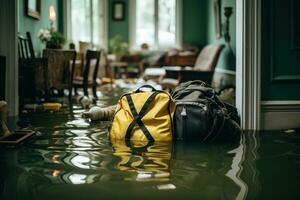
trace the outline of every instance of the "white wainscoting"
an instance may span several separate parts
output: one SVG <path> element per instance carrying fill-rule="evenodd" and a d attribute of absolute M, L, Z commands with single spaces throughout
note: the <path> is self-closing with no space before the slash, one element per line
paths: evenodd
<path fill-rule="evenodd" d="M 300 127 L 300 101 L 262 101 L 261 104 L 261 129 L 264 130 L 278 130 L 289 129 L 293 128 Z"/>

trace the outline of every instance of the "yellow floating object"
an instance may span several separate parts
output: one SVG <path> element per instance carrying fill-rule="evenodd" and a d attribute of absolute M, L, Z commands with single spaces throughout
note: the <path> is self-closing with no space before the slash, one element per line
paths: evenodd
<path fill-rule="evenodd" d="M 109 77 L 103 77 L 102 80 L 102 84 L 109 84 L 113 83 L 113 79 Z"/>
<path fill-rule="evenodd" d="M 62 104 L 60 103 L 43 103 L 43 106 L 44 110 L 53 110 L 57 111 L 61 109 L 60 108 L 62 107 Z"/>

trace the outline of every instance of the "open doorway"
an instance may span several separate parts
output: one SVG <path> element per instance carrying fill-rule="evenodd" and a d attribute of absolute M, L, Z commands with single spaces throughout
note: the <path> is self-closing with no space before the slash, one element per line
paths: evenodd
<path fill-rule="evenodd" d="M 236 23 L 237 29 L 236 34 L 237 42 L 236 40 L 237 48 L 236 54 L 237 56 L 237 81 L 236 79 L 237 91 L 236 95 L 237 99 L 236 101 L 241 117 L 243 129 L 259 129 L 260 103 L 260 0 L 250 1 L 242 0 L 244 1 L 236 1 Z M 1 41 L 5 44 L 9 41 L 9 45 L 6 45 L 11 47 L 9 52 L 4 52 L 4 45 L 1 46 L 1 54 L 5 54 L 7 58 L 11 62 L 7 62 L 6 81 L 6 96 L 7 100 L 10 104 L 10 115 L 17 115 L 18 105 L 16 90 L 18 83 L 17 57 L 17 53 L 16 37 L 13 37 L 9 40 L 8 41 L 6 35 L 16 36 L 17 25 L 18 21 L 18 1 L 3 1 L 1 8 L 3 11 L 10 10 L 10 20 L 4 20 L 8 17 L 2 17 L 4 23 L 11 22 L 16 25 L 10 29 L 6 29 L 6 33 L 1 35 Z"/>

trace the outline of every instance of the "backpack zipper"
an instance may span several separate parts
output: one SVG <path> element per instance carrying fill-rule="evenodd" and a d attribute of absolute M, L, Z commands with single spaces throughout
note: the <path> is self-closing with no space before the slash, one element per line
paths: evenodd
<path fill-rule="evenodd" d="M 179 134 L 177 139 L 179 140 L 183 140 L 184 131 L 186 131 L 186 125 L 187 115 L 186 108 L 184 105 L 180 114 L 182 119 L 182 124 L 183 122 L 182 126 L 182 130 L 181 130 L 180 134 Z"/>
<path fill-rule="evenodd" d="M 186 102 L 180 101 L 182 102 L 176 102 L 176 105 L 183 105 L 184 109 L 185 107 L 185 105 L 190 105 L 199 107 L 203 108 L 204 111 L 207 111 L 207 105 L 203 104 L 204 103 L 194 102 Z M 185 111 L 186 113 L 186 110 Z"/>
<path fill-rule="evenodd" d="M 177 100 L 176 104 L 177 106 L 180 105 L 182 106 L 182 109 L 180 114 L 182 122 L 182 128 L 181 132 L 179 132 L 177 140 L 183 140 L 185 130 L 186 132 L 187 130 L 187 119 L 188 115 L 186 106 L 194 106 L 202 108 L 205 111 L 209 110 L 208 109 L 207 105 L 202 103 L 196 102 L 186 102 L 182 101 L 178 102 Z"/>

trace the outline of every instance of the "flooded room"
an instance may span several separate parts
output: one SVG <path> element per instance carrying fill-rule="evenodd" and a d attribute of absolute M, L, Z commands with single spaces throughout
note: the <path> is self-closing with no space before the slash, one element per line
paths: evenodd
<path fill-rule="evenodd" d="M 277 0 L 1 0 L 0 5 L 0 200 L 49 200 L 68 199 L 73 200 L 106 199 L 110 200 L 165 199 L 181 200 L 188 199 L 235 199 L 239 200 L 266 199 L 300 199 L 300 86 L 300 15 L 297 11 L 300 6 L 300 1 L 292 0 L 281 1 Z"/>

